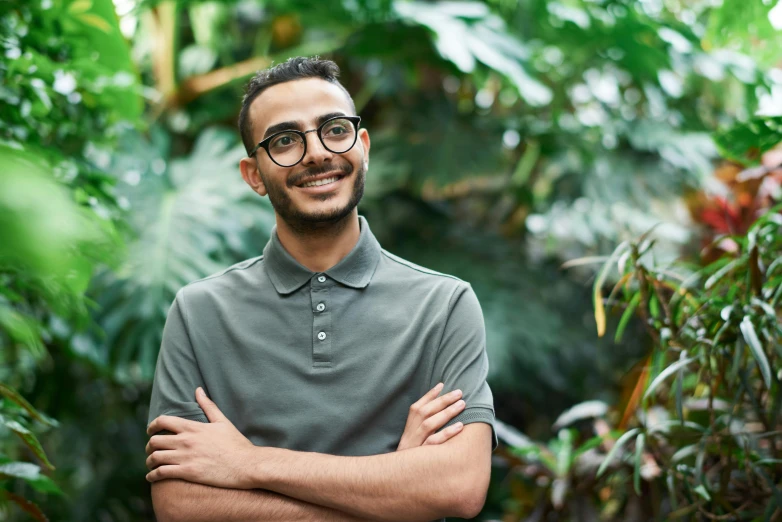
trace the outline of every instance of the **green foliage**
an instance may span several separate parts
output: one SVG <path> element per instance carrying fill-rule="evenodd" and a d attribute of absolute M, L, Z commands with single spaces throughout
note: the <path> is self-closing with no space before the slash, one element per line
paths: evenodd
<path fill-rule="evenodd" d="M 609 310 L 617 301 L 628 303 L 614 335 L 625 342 L 616 348 L 591 338 L 590 295 L 580 287 L 579 274 L 565 279 L 558 270 L 558 259 L 601 254 L 625 239 L 629 247 L 614 260 L 627 271 L 633 266 L 632 239 L 656 222 L 655 262 L 675 256 L 696 234 L 676 213 L 682 192 L 705 182 L 717 153 L 750 165 L 774 138 L 779 119 L 748 120 L 779 82 L 766 69 L 778 61 L 779 34 L 769 29 L 770 2 L 664 2 L 553 0 L 426 2 L 396 0 L 318 1 L 17 0 L 0 4 L 0 252 L 0 377 L 61 422 L 41 440 L 57 470 L 35 471 L 32 463 L 14 464 L 0 489 L 24 510 L 23 498 L 34 498 L 57 520 L 128 520 L 153 518 L 137 448 L 143 447 L 147 394 L 166 312 L 178 287 L 261 252 L 272 222 L 271 208 L 243 185 L 235 163 L 243 153 L 236 132 L 218 130 L 235 122 L 243 81 L 256 70 L 296 54 L 320 54 L 335 59 L 372 136 L 372 165 L 363 206 L 384 246 L 416 262 L 463 277 L 474 284 L 485 311 L 497 411 L 502 418 L 537 435 L 547 429 L 553 414 L 589 394 L 611 400 L 616 375 L 646 347 L 636 319 L 640 314 L 659 327 L 666 320 L 669 294 L 633 292 L 631 276 L 604 303 Z M 602 515 L 625 513 L 654 482 L 649 459 L 665 439 L 639 414 L 633 435 L 605 461 L 611 441 L 623 432 L 604 428 L 599 435 L 563 423 L 552 442 L 529 451 L 542 485 L 530 489 L 540 505 L 571 509 L 573 496 L 599 483 L 628 496 L 627 504 L 613 502 Z M 674 358 L 660 345 L 644 378 L 645 406 L 660 399 L 679 416 L 692 414 L 689 400 L 718 355 Z M 755 312 L 739 314 L 722 333 L 741 345 L 744 378 L 756 391 L 775 385 L 776 355 L 767 348 L 770 320 L 761 323 L 758 310 L 779 305 L 756 296 Z M 10 464 L 37 457 L 35 412 L 6 398 L 0 446 Z M 749 265 L 736 256 L 711 266 L 701 293 L 727 291 L 731 300 L 741 299 L 740 285 L 724 286 Z M 718 498 L 707 470 L 689 485 L 692 497 L 713 503 Z M 689 444 L 675 461 L 708 463 L 711 448 Z M 690 435 L 703 420 L 669 420 L 670 431 Z M 70 498 L 47 497 L 49 474 Z M 762 266 L 777 285 L 779 263 Z M 718 127 L 731 128 L 713 143 L 707 133 Z M 768 458 L 751 462 L 768 475 Z M 610 473 L 594 477 L 602 461 Z M 652 256 L 651 241 L 637 247 Z M 614 327 L 606 313 L 604 330 Z"/>
<path fill-rule="evenodd" d="M 530 51 L 519 40 L 508 34 L 503 21 L 499 16 L 492 14 L 486 5 L 478 2 L 468 2 L 445 4 L 430 4 L 422 2 L 394 2 L 394 8 L 403 21 L 409 21 L 426 26 L 435 33 L 434 45 L 441 56 L 453 64 L 463 73 L 473 73 L 478 62 L 503 75 L 516 87 L 519 96 L 532 106 L 546 105 L 552 101 L 552 92 L 548 87 L 530 76 L 522 64 L 530 56 Z"/>
<path fill-rule="evenodd" d="M 9 37 L 2 40 L 3 58 L 0 62 L 2 113 L 0 120 L 0 166 L 5 174 L 0 181 L 0 278 L 3 282 L 0 315 L 4 327 L 0 332 L 4 346 L 30 348 L 37 359 L 43 357 L 42 339 L 51 335 L 42 317 L 52 311 L 78 328 L 85 326 L 88 311 L 82 297 L 97 263 L 116 263 L 123 248 L 116 228 L 120 214 L 110 178 L 99 170 L 102 165 L 89 161 L 84 153 L 97 143 L 111 143 L 117 124 L 139 115 L 140 99 L 136 91 L 127 47 L 119 31 L 111 0 L 81 1 L 61 3 L 4 3 L 0 11 L 0 25 Z M 10 363 L 16 356 L 5 352 L 2 357 Z"/>
<path fill-rule="evenodd" d="M 759 164 L 762 153 L 782 142 L 782 117 L 757 117 L 743 124 L 735 126 L 716 134 L 714 138 L 722 156 L 746 166 Z"/>
<path fill-rule="evenodd" d="M 0 383 L 0 500 L 14 503 L 40 520 L 46 520 L 36 504 L 10 492 L 9 485 L 14 481 L 21 481 L 40 493 L 62 495 L 62 491 L 51 478 L 41 473 L 41 466 L 32 463 L 21 461 L 14 461 L 6 455 L 17 450 L 12 440 L 21 441 L 37 458 L 48 471 L 54 469 L 35 434 L 30 427 L 34 420 L 45 427 L 55 427 L 58 423 L 38 411 L 13 389 Z"/>
<path fill-rule="evenodd" d="M 35 365 L 44 363 L 49 357 L 44 345 L 88 326 L 89 312 L 84 293 L 98 263 L 117 264 L 123 245 L 117 227 L 120 214 L 109 177 L 84 155 L 95 143 L 110 143 L 120 122 L 138 119 L 142 105 L 137 91 L 128 48 L 120 32 L 111 0 L 80 0 L 64 2 L 4 2 L 0 8 L 0 25 L 4 36 L 0 43 L 0 98 L 2 105 L 0 125 L 0 259 L 0 381 L 27 388 Z M 32 418 L 52 426 L 53 422 L 38 412 L 9 386 L 2 385 L 4 401 L 0 410 L 0 479 L 0 495 L 37 519 L 46 519 L 37 506 L 16 492 L 19 480 L 42 493 L 61 493 L 55 483 L 34 464 L 22 461 L 25 449 L 51 471 L 53 467 L 28 421 Z"/>
<path fill-rule="evenodd" d="M 586 415 L 562 414 L 569 420 L 556 422 L 560 428 L 580 421 L 578 431 L 560 430 L 557 444 L 550 443 L 548 451 L 535 443 L 512 451 L 525 461 L 527 477 L 542 473 L 550 478 L 550 508 L 571 515 L 599 490 L 601 500 L 589 509 L 603 520 L 625 520 L 629 512 L 643 511 L 648 517 L 671 519 L 696 510 L 715 516 L 752 519 L 774 511 L 782 478 L 782 461 L 776 441 L 782 426 L 780 419 L 780 379 L 782 332 L 778 315 L 782 284 L 778 268 L 782 257 L 782 204 L 761 215 L 744 237 L 732 236 L 739 248 L 727 264 L 723 258 L 691 273 L 685 265 L 658 266 L 650 264 L 651 243 L 643 237 L 620 247 L 605 266 L 613 268 L 624 252 L 630 252 L 625 261 L 619 263 L 620 285 L 627 289 L 615 305 L 631 303 L 641 296 L 637 311 L 656 343 L 651 358 L 657 361 L 636 383 L 644 392 L 642 399 L 632 400 L 625 406 L 637 426 L 612 436 L 607 430 L 610 415 L 584 407 Z M 646 503 L 641 498 L 647 495 L 662 500 Z M 652 313 L 652 301 L 659 303 L 660 313 Z M 559 459 L 566 459 L 568 466 L 558 465 Z M 608 451 L 604 455 L 595 450 L 601 447 Z M 577 489 L 561 484 L 580 484 Z M 570 455 L 581 457 L 576 464 Z M 584 425 L 591 416 L 598 419 Z"/>
<path fill-rule="evenodd" d="M 237 260 L 259 255 L 275 220 L 270 205 L 248 189 L 238 173 L 238 160 L 245 155 L 233 132 L 208 128 L 196 140 L 192 155 L 171 159 L 167 135 L 155 128 L 151 143 L 134 134 L 125 135 L 121 150 L 114 154 L 111 169 L 124 174 L 117 187 L 120 197 L 124 198 L 133 210 L 129 220 L 135 236 L 128 243 L 129 254 L 117 270 L 103 270 L 95 276 L 89 293 L 98 305 L 95 321 L 103 327 L 105 338 L 97 340 L 84 337 L 81 350 L 96 362 L 112 370 L 120 380 L 134 379 L 149 382 L 152 378 L 166 315 L 177 291 L 188 283 L 217 272 Z"/>
<path fill-rule="evenodd" d="M 542 446 L 530 443 L 511 451 L 525 461 L 527 477 L 542 472 L 534 466 L 547 461 L 550 499 L 540 506 L 564 514 L 589 513 L 604 520 L 625 520 L 629 513 L 644 513 L 646 517 L 673 519 L 698 511 L 712 518 L 767 519 L 780 507 L 782 471 L 778 435 L 782 430 L 780 380 L 782 329 L 778 313 L 782 292 L 782 278 L 778 270 L 782 256 L 782 204 L 764 210 L 744 234 L 722 235 L 714 241 L 713 249 L 729 245 L 723 256 L 699 268 L 683 261 L 662 265 L 653 256 L 656 240 L 651 229 L 634 240 L 622 242 L 609 257 L 569 261 L 569 267 L 596 261 L 604 263 L 593 285 L 598 336 L 606 333 L 605 301 L 612 308 L 624 308 L 619 328 L 623 329 L 631 315 L 638 315 L 655 344 L 628 396 L 613 415 L 581 404 L 582 413 L 565 412 L 555 425 L 568 443 L 568 455 L 581 443 L 580 461 L 567 467 L 565 475 L 552 473 L 551 458 L 541 458 Z M 714 140 L 737 158 L 749 158 L 748 149 L 759 155 L 775 147 L 782 139 L 776 132 L 776 121 L 762 118 L 716 135 Z M 619 278 L 606 300 L 603 294 L 604 284 L 615 267 Z M 614 421 L 621 415 L 616 436 L 608 433 L 609 422 Z M 580 429 L 572 433 L 561 429 L 580 421 Z M 765 169 L 758 177 L 771 179 L 773 169 Z M 576 490 L 562 485 L 580 484 Z M 600 446 L 606 453 L 593 452 Z"/>
<path fill-rule="evenodd" d="M 776 28 L 771 22 L 771 12 L 775 9 L 779 12 L 778 2 L 769 1 L 747 2 L 740 0 L 724 0 L 711 16 L 704 40 L 705 47 L 733 49 L 755 57 L 759 63 L 768 66 L 778 65 L 779 55 L 779 50 L 782 45 L 782 20 L 779 14 Z"/>

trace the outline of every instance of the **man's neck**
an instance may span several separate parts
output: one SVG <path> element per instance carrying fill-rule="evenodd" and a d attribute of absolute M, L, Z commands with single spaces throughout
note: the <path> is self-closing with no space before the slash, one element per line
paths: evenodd
<path fill-rule="evenodd" d="M 350 252 L 357 243 L 360 235 L 360 228 L 357 209 L 354 209 L 351 213 L 341 220 L 335 223 L 331 223 L 307 232 L 293 229 L 278 216 L 276 218 L 278 238 L 285 249 L 296 261 L 313 272 L 324 272 L 335 265 Z"/>

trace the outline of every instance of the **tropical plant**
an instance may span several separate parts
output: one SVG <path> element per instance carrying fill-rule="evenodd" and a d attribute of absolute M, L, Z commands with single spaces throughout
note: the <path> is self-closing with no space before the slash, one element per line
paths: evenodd
<path fill-rule="evenodd" d="M 241 182 L 235 164 L 242 152 L 233 127 L 245 79 L 258 69 L 296 55 L 320 54 L 335 60 L 372 136 L 372 166 L 362 207 L 385 247 L 414 261 L 472 281 L 485 311 L 497 415 L 535 436 L 546 431 L 557 413 L 588 394 L 613 404 L 616 376 L 648 348 L 638 340 L 643 321 L 627 319 L 622 345 L 589 336 L 590 294 L 581 284 L 583 272 L 560 273 L 560 260 L 605 252 L 657 222 L 655 250 L 658 259 L 672 258 L 700 232 L 686 222 L 686 202 L 696 222 L 715 229 L 740 217 L 739 236 L 754 220 L 753 207 L 742 206 L 746 195 L 724 205 L 711 195 L 679 198 L 690 189 L 702 190 L 718 151 L 706 134 L 717 127 L 779 105 L 778 36 L 771 24 L 771 1 L 748 8 L 743 0 L 639 2 L 629 0 L 341 1 L 14 0 L 0 4 L 0 169 L 12 175 L 0 177 L 0 377 L 60 423 L 40 438 L 58 468 L 51 473 L 68 497 L 48 496 L 12 479 L 1 484 L 36 501 L 57 520 L 131 520 L 152 518 L 141 452 L 149 384 L 166 310 L 177 287 L 261 252 L 271 225 L 271 209 Z M 578 469 L 578 462 L 603 450 L 636 419 L 629 413 L 624 422 L 602 421 L 603 444 L 547 468 L 548 484 Z M 546 451 L 573 456 L 595 434 L 585 429 L 559 434 Z M 33 457 L 14 434 L 2 432 L 0 444 L 15 461 Z M 736 194 L 755 194 L 755 180 L 737 181 Z M 755 166 L 734 165 L 724 172 L 747 177 Z M 44 430 L 23 414 L 19 423 L 31 431 Z M 565 507 L 572 492 L 557 485 Z M 724 240 L 713 255 L 723 255 L 730 242 Z"/>
<path fill-rule="evenodd" d="M 664 265 L 655 260 L 653 230 L 619 245 L 607 259 L 594 284 L 595 317 L 600 337 L 606 332 L 606 307 L 623 309 L 614 337 L 619 340 L 632 316 L 639 316 L 653 343 L 628 396 L 611 413 L 604 403 L 583 403 L 564 413 L 555 424 L 559 438 L 545 446 L 524 440 L 505 455 L 522 469 L 522 477 L 546 486 L 547 493 L 530 494 L 522 479 L 517 488 L 515 509 L 532 511 L 534 520 L 543 520 L 551 510 L 566 516 L 622 520 L 649 517 L 666 520 L 699 515 L 710 519 L 773 520 L 782 509 L 782 433 L 780 380 L 782 376 L 782 322 L 779 311 L 782 300 L 782 204 L 759 210 L 745 232 L 718 234 L 708 252 L 729 241 L 731 247 L 703 267 L 682 261 Z M 764 152 L 782 142 L 780 118 L 765 118 L 741 125 L 715 137 L 723 145 L 729 142 L 734 160 L 742 160 L 749 172 L 773 182 L 776 167 L 757 166 Z M 618 267 L 618 280 L 605 298 L 602 289 L 613 267 Z M 735 138 L 741 135 L 754 137 L 744 142 Z M 756 149 L 747 159 L 747 150 Z"/>
<path fill-rule="evenodd" d="M 141 107 L 126 43 L 121 38 L 111 0 L 64 2 L 4 2 L 0 8 L 0 83 L 0 172 L 0 375 L 0 461 L 0 496 L 42 521 L 46 517 L 28 497 L 28 485 L 42 494 L 61 492 L 45 473 L 54 469 L 34 432 L 57 426 L 56 422 L 33 407 L 16 389 L 26 394 L 33 386 L 36 368 L 52 363 L 50 350 L 57 346 L 69 347 L 68 339 L 89 324 L 89 301 L 83 296 L 97 264 L 117 264 L 123 245 L 119 233 L 121 211 L 112 193 L 112 180 L 84 155 L 95 143 L 110 143 L 116 126 L 139 117 Z M 25 460 L 34 454 L 44 468 Z"/>
<path fill-rule="evenodd" d="M 13 389 L 0 383 L 0 395 L 3 399 L 0 403 L 0 432 L 3 442 L 7 441 L 8 433 L 15 435 L 37 458 L 48 471 L 54 469 L 35 434 L 31 431 L 30 426 L 33 421 L 49 427 L 57 427 L 56 421 L 39 412 Z M 62 495 L 62 491 L 48 476 L 41 473 L 41 466 L 25 461 L 15 461 L 5 454 L 5 448 L 0 446 L 0 514 L 4 520 L 8 517 L 8 508 L 11 503 L 40 521 L 47 521 L 46 517 L 37 504 L 22 496 L 11 491 L 10 482 L 19 479 L 41 493 Z"/>
<path fill-rule="evenodd" d="M 217 272 L 239 260 L 260 255 L 274 223 L 274 216 L 268 200 L 259 198 L 243 181 L 238 171 L 238 161 L 245 153 L 233 130 L 207 129 L 197 138 L 191 156 L 170 158 L 168 137 L 162 130 L 154 128 L 151 142 L 132 132 L 123 138 L 121 147 L 114 153 L 110 170 L 121 174 L 117 187 L 118 195 L 125 199 L 133 210 L 128 223 L 134 232 L 128 243 L 129 254 L 117 270 L 105 269 L 97 273 L 88 292 L 98 305 L 94 321 L 102 326 L 105 337 L 83 339 L 88 351 L 99 364 L 111 369 L 120 381 L 151 382 L 166 315 L 177 291 L 188 283 Z"/>

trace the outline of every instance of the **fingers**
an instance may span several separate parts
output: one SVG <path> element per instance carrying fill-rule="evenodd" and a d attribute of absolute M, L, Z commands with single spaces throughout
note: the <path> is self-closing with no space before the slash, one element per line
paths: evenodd
<path fill-rule="evenodd" d="M 434 445 L 441 444 L 445 442 L 453 437 L 457 434 L 462 431 L 463 423 L 459 422 L 446 428 L 441 431 L 430 436 L 426 440 L 423 445 Z"/>
<path fill-rule="evenodd" d="M 465 400 L 459 400 L 462 396 L 462 390 L 455 390 L 440 397 L 438 395 L 444 387 L 444 383 L 440 382 L 416 402 L 411 405 L 405 429 L 397 449 L 400 450 L 425 444 L 438 444 L 446 441 L 461 430 L 461 423 L 455 427 L 449 426 L 448 430 L 444 430 L 440 433 L 434 433 L 439 429 L 457 416 L 465 407 Z"/>
<path fill-rule="evenodd" d="M 433 400 L 422 408 L 422 414 L 427 418 L 441 411 L 462 397 L 462 391 L 457 389 Z"/>
<path fill-rule="evenodd" d="M 175 435 L 153 435 L 150 439 L 146 445 L 146 454 L 149 455 L 154 451 L 158 450 L 173 449 L 177 448 L 176 447 Z"/>
<path fill-rule="evenodd" d="M 443 410 L 433 415 L 426 420 L 424 424 L 429 432 L 433 432 L 445 425 L 452 419 L 462 412 L 465 406 L 465 400 L 460 400 L 449 406 Z"/>
<path fill-rule="evenodd" d="M 177 456 L 177 451 L 173 450 L 158 450 L 149 455 L 146 460 L 146 465 L 148 469 L 153 470 L 162 465 L 171 465 L 178 464 Z"/>
<path fill-rule="evenodd" d="M 199 386 L 196 390 L 196 400 L 206 415 L 210 423 L 222 421 L 225 417 L 214 402 L 206 396 L 206 392 Z"/>
<path fill-rule="evenodd" d="M 441 382 L 429 391 L 420 399 L 413 404 L 413 407 L 418 408 L 422 408 L 434 399 L 435 399 L 444 386 L 445 385 Z"/>
<path fill-rule="evenodd" d="M 147 428 L 147 434 L 151 436 L 163 430 L 167 430 L 176 434 L 184 431 L 188 431 L 192 429 L 192 425 L 201 425 L 202 423 L 195 421 L 191 421 L 174 416 L 162 415 L 153 420 Z"/>
<path fill-rule="evenodd" d="M 164 465 L 156 468 L 146 475 L 147 482 L 155 482 L 161 480 L 173 478 L 183 478 L 182 466 L 174 465 Z"/>

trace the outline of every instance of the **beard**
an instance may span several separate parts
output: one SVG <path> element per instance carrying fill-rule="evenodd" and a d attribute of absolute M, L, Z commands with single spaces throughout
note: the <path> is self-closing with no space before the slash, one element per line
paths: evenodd
<path fill-rule="evenodd" d="M 269 179 L 259 170 L 260 175 L 267 191 L 271 205 L 280 218 L 293 230 L 299 233 L 305 234 L 312 231 L 328 228 L 339 223 L 355 209 L 363 196 L 365 184 L 366 170 L 363 160 L 357 170 L 349 163 L 342 165 L 316 169 L 309 169 L 289 179 L 286 187 Z M 307 212 L 295 206 L 290 198 L 289 193 L 298 182 L 312 176 L 335 171 L 347 178 L 355 171 L 350 198 L 344 206 L 319 211 Z M 318 194 L 313 197 L 322 202 L 334 197 L 334 194 Z"/>

